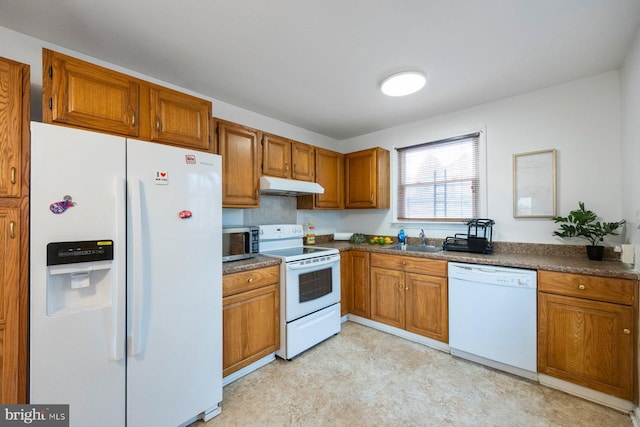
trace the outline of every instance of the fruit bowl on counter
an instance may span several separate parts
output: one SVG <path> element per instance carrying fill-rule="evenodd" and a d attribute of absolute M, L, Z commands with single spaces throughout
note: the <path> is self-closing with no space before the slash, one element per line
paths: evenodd
<path fill-rule="evenodd" d="M 369 243 L 372 245 L 378 244 L 379 245 L 383 245 L 394 244 L 393 240 L 389 237 L 381 237 L 375 236 L 369 239 Z"/>

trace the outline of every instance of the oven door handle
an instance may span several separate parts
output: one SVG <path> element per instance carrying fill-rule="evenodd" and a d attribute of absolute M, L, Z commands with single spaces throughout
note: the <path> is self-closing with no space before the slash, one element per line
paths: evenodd
<path fill-rule="evenodd" d="M 339 262 L 339 256 L 337 257 L 333 257 L 329 260 L 315 263 L 303 264 L 287 264 L 286 267 L 287 270 L 297 270 L 314 268 L 327 265 L 332 264 Z"/>

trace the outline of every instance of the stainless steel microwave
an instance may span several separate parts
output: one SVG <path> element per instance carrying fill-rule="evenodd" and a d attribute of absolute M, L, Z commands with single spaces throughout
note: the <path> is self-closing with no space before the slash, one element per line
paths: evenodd
<path fill-rule="evenodd" d="M 237 227 L 224 227 L 222 235 L 222 258 L 223 262 L 232 261 L 250 258 L 259 252 L 259 228 L 252 226 L 239 226 Z"/>

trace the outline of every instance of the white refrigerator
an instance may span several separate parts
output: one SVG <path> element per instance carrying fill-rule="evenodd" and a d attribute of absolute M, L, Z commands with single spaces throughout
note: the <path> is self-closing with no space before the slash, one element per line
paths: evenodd
<path fill-rule="evenodd" d="M 31 404 L 69 404 L 71 427 L 97 426 L 128 427 L 185 425 L 199 418 L 209 419 L 219 413 L 222 393 L 221 158 L 216 155 L 63 127 L 31 122 L 30 353 L 29 400 Z"/>

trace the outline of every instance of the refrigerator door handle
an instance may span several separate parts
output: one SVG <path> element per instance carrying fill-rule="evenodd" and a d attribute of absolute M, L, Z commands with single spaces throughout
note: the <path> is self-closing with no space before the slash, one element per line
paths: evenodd
<path fill-rule="evenodd" d="M 115 278 L 114 302 L 112 305 L 112 350 L 112 358 L 117 361 L 124 359 L 125 355 L 125 340 L 126 318 L 125 313 L 122 313 L 122 303 L 125 301 L 126 279 L 125 257 L 118 257 L 124 262 L 115 262 L 116 271 Z M 125 223 L 126 219 L 125 215 L 126 193 L 126 181 L 124 177 L 116 177 L 115 182 L 115 233 L 116 239 L 121 239 L 121 241 L 116 240 L 116 244 L 123 244 L 126 234 Z"/>
<path fill-rule="evenodd" d="M 129 356 L 138 356 L 142 351 L 142 341 L 141 337 L 142 327 L 142 310 L 143 288 L 145 281 L 143 262 L 142 219 L 142 211 L 141 198 L 143 182 L 139 179 L 130 179 L 131 196 L 130 200 L 131 204 L 132 230 L 131 238 L 132 260 L 133 264 L 130 268 L 132 278 L 131 287 L 132 301 L 129 305 L 130 311 L 131 327 L 129 331 L 128 342 Z"/>

